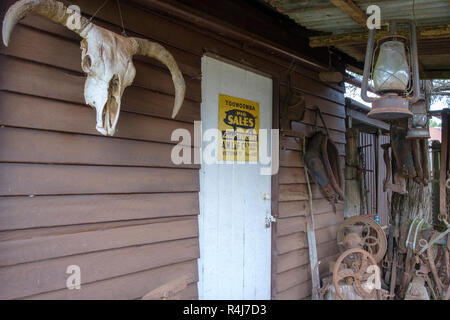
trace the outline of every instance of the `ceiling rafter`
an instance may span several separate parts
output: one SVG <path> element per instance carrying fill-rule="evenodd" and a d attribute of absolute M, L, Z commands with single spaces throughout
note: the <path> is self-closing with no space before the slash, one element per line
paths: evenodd
<path fill-rule="evenodd" d="M 366 31 L 361 33 L 357 33 L 316 36 L 310 37 L 310 46 L 313 47 L 342 46 L 349 46 L 367 43 L 368 34 Z M 441 24 L 443 25 L 423 26 L 417 27 L 417 40 L 434 39 L 445 39 L 450 38 L 450 24 Z M 375 40 L 389 35 L 387 31 L 378 31 L 375 35 Z M 408 37 L 409 35 L 409 31 L 404 29 L 400 29 L 397 31 L 400 35 Z"/>
<path fill-rule="evenodd" d="M 345 13 L 357 23 L 364 28 L 366 28 L 366 24 L 367 16 L 352 0 L 330 0 L 331 3 Z"/>

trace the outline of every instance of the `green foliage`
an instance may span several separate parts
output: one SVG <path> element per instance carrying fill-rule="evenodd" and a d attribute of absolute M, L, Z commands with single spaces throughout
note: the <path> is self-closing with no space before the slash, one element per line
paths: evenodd
<path fill-rule="evenodd" d="M 442 124 L 432 119 L 430 119 L 429 122 L 429 127 L 432 127 L 441 128 Z"/>

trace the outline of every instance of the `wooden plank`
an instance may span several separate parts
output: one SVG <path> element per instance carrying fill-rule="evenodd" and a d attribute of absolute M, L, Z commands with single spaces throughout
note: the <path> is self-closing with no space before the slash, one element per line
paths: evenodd
<path fill-rule="evenodd" d="M 331 241 L 336 240 L 338 227 L 339 227 L 339 224 L 335 225 L 334 225 L 326 227 L 316 230 L 315 234 L 316 234 L 317 243 L 320 244 Z"/>
<path fill-rule="evenodd" d="M 283 167 L 293 167 L 300 168 L 297 170 L 303 170 L 303 162 L 302 157 L 303 159 L 301 152 L 293 150 L 281 150 L 279 156 L 280 166 Z"/>
<path fill-rule="evenodd" d="M 180 300 L 198 300 L 198 288 L 197 281 L 188 285 L 180 294 Z"/>
<path fill-rule="evenodd" d="M 391 126 L 387 123 L 383 121 L 369 118 L 366 114 L 355 110 L 349 109 L 346 111 L 348 116 L 358 121 L 368 125 L 372 127 L 379 128 L 377 129 L 389 131 Z"/>
<path fill-rule="evenodd" d="M 299 284 L 311 279 L 310 265 L 308 264 L 302 266 L 288 270 L 277 275 L 278 292 L 282 292 Z M 320 259 L 319 272 L 322 278 L 329 274 L 329 263 L 336 260 L 340 254 L 331 256 Z"/>
<path fill-rule="evenodd" d="M 323 214 L 315 215 L 314 218 L 315 230 L 320 229 L 340 224 L 344 219 L 343 212 L 341 211 L 336 213 L 332 212 Z"/>
<path fill-rule="evenodd" d="M 147 115 L 159 117 L 167 119 L 172 119 L 172 114 L 174 98 L 173 96 L 163 93 L 152 91 L 134 86 L 131 86 L 126 89 L 122 98 L 122 110 Z M 184 99 L 182 107 L 175 119 L 181 121 L 191 122 L 200 120 L 200 103 L 188 99 Z"/>
<path fill-rule="evenodd" d="M 88 107 L 80 105 L 11 93 L 4 92 L 0 92 L 0 124 L 9 126 L 76 133 L 81 133 L 93 135 L 102 136 L 96 129 L 95 117 L 95 111 Z M 192 124 L 144 116 L 136 114 L 122 112 L 120 116 L 115 136 L 113 137 L 149 141 L 170 143 L 174 144 L 179 141 L 171 141 L 171 135 L 174 130 L 179 129 L 185 129 L 189 131 L 192 138 L 194 129 Z"/>
<path fill-rule="evenodd" d="M 302 143 L 301 139 L 295 138 L 297 137 L 285 136 L 282 131 L 280 135 L 280 150 L 289 150 L 302 151 Z"/>
<path fill-rule="evenodd" d="M 333 129 L 334 130 L 340 132 L 346 132 L 345 118 L 340 118 L 326 114 L 322 114 L 326 125 L 329 130 Z M 308 124 L 314 126 L 315 122 L 315 113 L 313 110 L 307 109 L 305 113 L 304 117 L 302 121 L 304 124 Z M 324 127 L 322 121 L 321 122 L 319 115 L 317 118 L 317 126 Z M 332 132 L 329 133 L 332 135 Z"/>
<path fill-rule="evenodd" d="M 272 300 L 275 297 L 276 293 L 276 281 L 277 263 L 278 253 L 277 230 L 277 223 L 271 223 L 271 244 L 270 242 L 271 249 L 270 274 L 271 279 L 270 296 Z M 273 97 L 272 120 L 272 128 L 276 130 L 280 128 L 280 87 L 278 79 L 273 79 Z M 276 220 L 279 216 L 279 173 L 271 176 L 271 214 Z M 276 148 L 273 144 L 271 148 Z"/>
<path fill-rule="evenodd" d="M 310 41 L 309 43 L 311 47 L 342 46 L 349 46 L 367 44 L 368 32 L 363 32 L 359 33 L 341 34 L 310 37 Z M 431 39 L 445 39 L 450 37 L 450 24 L 441 24 L 443 25 L 422 26 L 416 27 L 417 41 Z M 389 35 L 388 31 L 380 31 L 375 33 L 375 41 L 376 41 Z M 396 32 L 401 36 L 409 37 L 409 29 L 400 29 Z"/>
<path fill-rule="evenodd" d="M 69 72 L 62 69 L 49 66 L 24 60 L 16 59 L 8 56 L 0 55 L 0 89 L 15 92 L 77 103 L 85 105 L 84 90 L 85 77 L 82 73 Z M 146 94 L 145 91 L 161 93 L 170 96 L 171 103 L 161 109 L 169 109 L 171 114 L 173 107 L 173 85 L 170 75 L 161 75 L 152 71 L 152 85 L 157 86 L 151 90 L 140 90 L 138 98 L 154 98 L 150 94 Z M 198 106 L 200 101 L 200 91 L 195 93 L 195 90 L 200 90 L 200 87 L 194 90 L 190 88 L 187 81 L 186 96 L 186 100 L 192 98 L 195 102 L 187 102 L 190 109 L 185 112 L 191 113 L 194 106 L 199 114 Z M 130 88 L 146 86 L 136 81 L 133 86 L 126 89 L 124 93 L 123 100 L 124 106 L 131 104 L 130 100 L 135 102 L 127 96 L 137 91 L 128 92 Z M 145 72 L 141 72 L 141 77 L 145 77 Z M 188 94 L 193 90 L 194 94 Z M 145 81 L 149 82 L 148 76 Z M 162 110 L 161 113 L 168 113 Z M 46 79 L 46 81 L 41 81 L 41 79 Z M 156 102 L 161 104 L 161 100 Z M 138 106 L 143 109 L 142 105 Z"/>
<path fill-rule="evenodd" d="M 0 154 L 0 162 L 42 163 L 68 164 L 133 166 L 152 167 L 167 167 L 200 168 L 200 165 L 188 164 L 175 165 L 171 160 L 173 145 L 167 144 L 119 139 L 111 139 L 99 137 L 40 131 L 25 129 L 0 127 L 0 144 L 3 150 Z M 194 157 L 194 152 L 193 148 L 186 148 L 192 152 L 189 153 L 193 163 Z"/>
<path fill-rule="evenodd" d="M 329 100 L 329 101 L 337 103 L 343 105 L 345 102 L 345 98 L 343 92 L 334 89 L 330 87 L 325 85 L 322 81 L 308 81 L 308 78 L 298 73 L 293 73 L 291 78 L 293 87 L 302 90 L 306 93 Z"/>
<path fill-rule="evenodd" d="M 30 29 L 18 26 L 18 30 L 14 34 L 14 40 L 10 42 L 16 44 L 9 47 L 2 46 L 0 53 L 4 55 L 12 56 L 47 65 L 65 69 L 76 72 L 81 76 L 85 76 L 81 68 L 81 52 L 79 43 L 63 39 L 36 31 L 30 31 Z M 139 60 L 135 60 L 134 64 L 136 68 L 136 75 L 133 84 L 136 86 L 167 94 L 174 95 L 174 87 L 169 70 L 165 67 L 158 67 Z M 200 80 L 185 76 L 186 90 L 186 98 L 199 102 L 201 101 L 201 89 Z M 15 38 L 17 34 L 18 39 Z"/>
<path fill-rule="evenodd" d="M 5 267 L 0 269 L 0 281 L 2 288 L 0 295 L 0 299 L 13 299 L 66 288 L 66 281 L 68 276 L 66 272 L 68 266 L 75 265 L 80 266 L 82 283 L 85 285 L 89 283 L 158 267 L 191 260 L 199 257 L 198 239 L 194 238 L 133 247 L 110 250 L 66 257 L 37 262 Z"/>
<path fill-rule="evenodd" d="M 291 136 L 285 135 L 282 133 L 280 137 L 280 146 L 281 150 L 289 150 L 302 151 L 302 145 L 301 147 L 302 142 L 299 142 L 297 138 Z M 335 143 L 336 146 L 338 150 L 339 155 L 341 156 L 345 156 L 345 144 L 339 143 Z"/>
<path fill-rule="evenodd" d="M 60 226 L 41 228 L 10 230 L 4 231 L 0 233 L 0 242 L 5 241 L 23 240 L 35 238 L 39 238 L 55 236 L 66 234 L 71 234 L 119 228 L 155 223 L 169 222 L 182 220 L 184 217 L 166 217 L 164 218 L 143 219 L 137 220 L 131 220 L 117 221 L 103 222 L 91 224 L 84 224 L 65 226 Z"/>
<path fill-rule="evenodd" d="M 303 123 L 293 121 L 292 124 L 292 130 L 308 137 L 312 136 L 316 131 L 313 125 L 311 125 Z M 337 143 L 345 144 L 346 142 L 345 137 L 345 133 L 343 132 L 330 129 L 329 132 L 334 142 Z M 318 121 L 318 126 L 316 127 L 322 129 L 323 132 L 324 130 L 323 126 L 321 122 L 321 121 Z"/>
<path fill-rule="evenodd" d="M 308 200 L 308 195 L 307 190 L 305 184 L 280 184 L 279 191 L 280 189 L 280 194 L 279 201 L 281 202 L 285 201 Z M 311 187 L 312 187 L 312 194 L 314 200 L 319 199 L 323 199 L 324 197 L 319 189 L 314 183 Z"/>
<path fill-rule="evenodd" d="M 296 250 L 302 249 L 306 247 L 307 245 L 307 241 L 306 236 L 304 232 L 296 232 L 298 233 L 288 234 L 290 235 L 281 236 L 276 239 L 277 244 L 278 254 L 281 254 Z"/>
<path fill-rule="evenodd" d="M 145 194 L 115 195 L 51 196 L 23 197 L 0 197 L 0 231 L 61 226 L 117 221 L 135 220 L 142 219 L 196 215 L 199 213 L 198 194 L 195 192 L 189 193 Z"/>
<path fill-rule="evenodd" d="M 286 290 L 304 282 L 311 279 L 310 271 L 309 269 L 309 265 L 304 265 L 306 266 L 301 266 L 297 268 L 292 269 L 277 275 L 277 289 L 276 287 L 278 293 Z"/>
<path fill-rule="evenodd" d="M 366 24 L 367 16 L 364 11 L 363 11 L 351 0 L 330 0 L 331 3 L 345 13 L 354 21 L 360 25 L 361 27 L 366 28 Z"/>
<path fill-rule="evenodd" d="M 308 200 L 308 196 L 307 192 L 306 185 L 302 184 L 287 184 L 285 185 L 280 185 L 279 189 L 280 194 L 279 198 L 280 202 L 286 201 L 301 200 Z"/>
<path fill-rule="evenodd" d="M 305 183 L 306 181 L 304 173 L 304 168 L 295 168 L 281 167 L 279 170 L 279 182 L 282 184 L 292 184 Z"/>
<path fill-rule="evenodd" d="M 317 249 L 318 251 L 319 259 L 321 259 L 332 256 L 337 255 L 335 254 L 339 253 L 339 249 L 337 244 L 335 240 L 329 242 L 320 244 Z"/>
<path fill-rule="evenodd" d="M 292 251 L 282 254 L 278 256 L 278 266 L 277 270 L 278 274 L 297 267 L 305 265 L 309 263 L 309 259 L 308 248 Z M 335 240 L 323 243 L 317 245 L 317 252 L 319 261 L 328 257 L 333 256 L 340 252 L 337 244 Z"/>
<path fill-rule="evenodd" d="M 448 178 L 450 167 L 450 114 L 449 110 L 444 110 L 441 115 L 442 122 L 441 135 L 440 167 L 439 184 L 440 185 L 439 194 L 439 215 L 443 215 L 444 217 L 448 215 L 447 204 L 447 193 L 446 182 Z"/>
<path fill-rule="evenodd" d="M 84 83 L 85 77 L 80 74 L 65 72 L 60 69 L 23 60 L 16 59 L 2 55 L 0 55 L 0 89 L 44 97 L 48 97 L 65 101 L 84 104 Z"/>
<path fill-rule="evenodd" d="M 280 201 L 289 201 L 308 200 L 308 195 L 307 190 L 305 184 L 280 184 Z M 315 201 L 319 199 L 325 199 L 319 187 L 314 183 L 311 184 L 312 194 L 313 198 Z M 339 207 L 339 202 L 336 206 Z"/>
<path fill-rule="evenodd" d="M 286 202 L 279 202 L 279 217 L 281 218 L 285 217 L 302 216 L 309 215 L 309 208 L 308 201 L 290 201 Z M 332 212 L 333 208 L 331 204 L 328 200 L 324 199 L 316 199 L 313 203 L 313 209 L 315 215 Z M 344 207 L 344 203 L 336 203 L 336 209 L 338 213 L 343 212 Z"/>
<path fill-rule="evenodd" d="M 0 195 L 47 195 L 113 193 L 147 193 L 170 192 L 190 192 L 199 190 L 198 171 L 193 169 L 132 168 L 126 167 L 104 167 L 60 165 L 34 165 L 2 163 L 0 167 Z"/>
<path fill-rule="evenodd" d="M 308 202 L 307 200 L 304 200 L 300 201 L 294 201 L 280 202 L 279 205 L 279 217 L 282 218 L 298 216 L 305 216 L 310 213 L 309 212 L 309 207 Z M 318 200 L 315 201 L 318 202 Z"/>
<path fill-rule="evenodd" d="M 310 279 L 305 282 L 278 293 L 276 297 L 277 300 L 299 300 L 311 295 L 311 293 L 312 287 Z"/>
<path fill-rule="evenodd" d="M 305 230 L 305 218 L 303 217 L 293 217 L 291 218 L 279 218 L 277 221 L 277 235 L 280 236 L 286 235 L 299 232 L 304 232 Z"/>
<path fill-rule="evenodd" d="M 277 270 L 278 274 L 291 269 L 307 264 L 309 262 L 308 257 L 308 250 L 306 249 L 300 249 L 302 250 L 297 250 L 289 252 L 284 254 L 280 254 L 278 257 L 277 266 Z"/>
<path fill-rule="evenodd" d="M 27 45 L 19 42 L 23 42 L 17 39 L 21 36 L 17 30 L 20 28 L 29 29 L 29 32 L 33 32 L 44 31 L 45 34 L 54 35 L 61 39 L 72 41 L 78 45 L 81 39 L 78 35 L 61 25 L 57 24 L 46 18 L 41 16 L 31 14 L 22 20 L 20 22 L 15 28 L 10 46 L 31 46 L 35 49 L 33 43 Z M 165 44 L 165 48 L 173 55 L 180 69 L 185 76 L 196 77 L 198 75 L 201 65 L 199 57 L 186 51 L 178 49 L 176 47 Z M 121 26 L 105 22 L 97 19 L 95 24 L 103 27 L 120 34 L 122 30 Z M 159 67 L 164 69 L 166 67 L 156 60 L 148 57 L 140 56 L 135 56 L 134 61 L 139 60 Z M 128 36 L 135 36 L 139 37 L 140 35 L 129 30 L 127 30 Z M 21 51 L 21 54 L 27 54 Z"/>
<path fill-rule="evenodd" d="M 330 101 L 325 95 L 325 98 L 316 95 L 320 92 L 312 94 L 301 91 L 301 94 L 305 102 L 305 105 L 308 110 L 314 110 L 317 105 L 324 115 L 325 114 L 345 119 L 345 109 L 343 105 L 335 101 Z M 287 93 L 287 89 L 286 84 L 280 84 L 280 96 L 285 97 Z"/>
<path fill-rule="evenodd" d="M 105 300 L 134 300 L 140 298 L 152 290 L 180 276 L 190 274 L 197 275 L 197 264 L 195 260 L 185 262 L 125 275 L 119 277 L 81 285 L 82 290 L 70 290 L 64 289 L 41 294 L 34 295 L 26 298 L 28 300 L 96 300 L 100 299 Z M 197 284 L 196 280 L 181 293 L 181 299 L 189 299 L 195 297 Z"/>
<path fill-rule="evenodd" d="M 108 229 L 76 233 L 62 234 L 28 239 L 7 241 L 0 242 L 0 266 L 4 266 L 49 259 L 103 250 L 106 250 L 145 244 L 196 237 L 198 233 L 197 220 L 192 218 L 172 221 L 155 223 L 146 223 L 141 225 L 120 227 Z"/>

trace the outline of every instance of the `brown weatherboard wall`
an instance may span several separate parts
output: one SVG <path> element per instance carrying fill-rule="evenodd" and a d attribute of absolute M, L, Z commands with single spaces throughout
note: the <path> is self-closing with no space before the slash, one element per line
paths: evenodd
<path fill-rule="evenodd" d="M 287 69 L 292 66 L 291 61 L 283 60 L 178 20 L 137 7 L 132 3 L 120 1 L 127 34 L 149 38 L 166 46 L 175 57 L 185 77 L 187 89 L 184 105 L 176 121 L 170 118 L 173 102 L 173 86 L 169 72 L 164 66 L 152 59 L 141 57 L 134 58 L 137 74 L 133 85 L 125 90 L 117 132 L 114 137 L 102 137 L 95 129 L 95 111 L 84 104 L 83 89 L 85 77 L 80 68 L 79 36 L 39 16 L 30 15 L 17 26 L 12 36 L 9 48 L 0 47 L 0 298 L 137 299 L 154 289 L 180 276 L 194 274 L 194 281 L 183 291 L 182 298 L 197 298 L 197 259 L 199 255 L 197 216 L 199 212 L 198 194 L 199 188 L 198 165 L 175 166 L 170 160 L 172 145 L 170 135 L 175 128 L 186 128 L 193 133 L 193 121 L 200 119 L 201 85 L 201 58 L 204 52 L 210 52 L 271 75 L 276 82 L 275 97 L 284 95 Z M 299 146 L 293 138 L 284 138 L 289 146 L 280 152 L 281 173 L 273 178 L 273 214 L 279 217 L 274 227 L 272 296 L 277 299 L 301 299 L 310 296 L 310 276 L 304 220 L 309 209 Z M 302 92 L 308 106 L 319 105 L 323 111 L 329 128 L 342 153 L 345 148 L 344 99 L 342 88 L 320 83 L 317 71 L 298 64 L 292 76 L 292 84 Z M 313 185 L 319 258 L 324 266 L 338 252 L 335 241 L 336 227 L 343 218 L 343 207 L 339 206 L 336 214 Z M 116 2 L 110 1 L 97 15 L 95 23 L 120 33 Z M 81 266 L 82 290 L 66 290 L 66 267 L 73 264 Z M 308 110 L 304 122 L 294 124 L 294 130 L 308 134 L 312 132 L 313 114 Z M 73 1 L 88 15 L 93 14 L 103 1 Z M 1 16 L 14 1 L 7 0 L 0 4 Z"/>

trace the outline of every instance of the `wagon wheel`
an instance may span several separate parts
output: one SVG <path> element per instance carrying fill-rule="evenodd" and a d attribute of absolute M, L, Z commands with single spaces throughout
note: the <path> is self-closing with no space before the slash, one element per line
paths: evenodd
<path fill-rule="evenodd" d="M 367 268 L 371 265 L 376 265 L 376 261 L 373 256 L 363 249 L 356 248 L 354 249 L 350 249 L 341 254 L 334 265 L 333 274 L 333 284 L 336 294 L 341 300 L 346 300 L 342 294 L 338 283 L 343 280 L 348 284 L 352 284 L 358 294 L 365 299 L 371 299 L 375 297 L 376 289 L 374 288 L 369 291 L 363 288 L 363 285 L 372 274 L 367 272 Z"/>
<path fill-rule="evenodd" d="M 387 249 L 387 239 L 385 234 L 380 225 L 369 217 L 361 216 L 352 216 L 354 217 L 347 218 L 339 227 L 337 234 L 337 238 L 338 244 L 342 245 L 345 237 L 349 232 L 356 232 L 364 242 L 363 249 L 373 255 L 378 264 L 383 258 Z"/>

